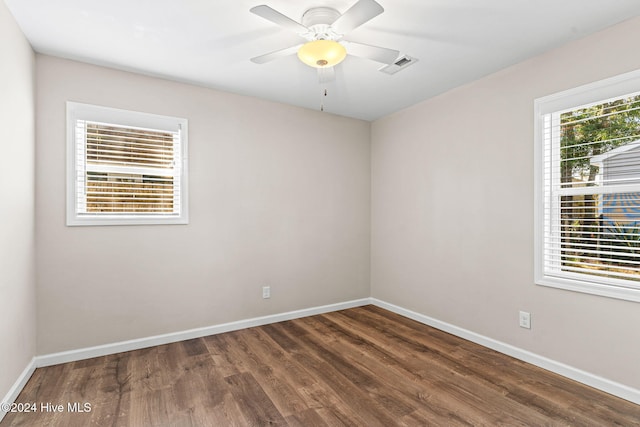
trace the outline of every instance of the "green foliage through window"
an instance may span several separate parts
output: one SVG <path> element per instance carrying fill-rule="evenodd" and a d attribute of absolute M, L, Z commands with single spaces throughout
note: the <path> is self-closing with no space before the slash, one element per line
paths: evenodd
<path fill-rule="evenodd" d="M 562 270 L 630 280 L 640 280 L 640 192 L 615 193 L 607 190 L 618 186 L 640 183 L 640 95 L 635 95 L 572 110 L 560 114 L 560 157 L 559 162 L 560 188 L 565 190 L 560 197 L 560 223 Z"/>

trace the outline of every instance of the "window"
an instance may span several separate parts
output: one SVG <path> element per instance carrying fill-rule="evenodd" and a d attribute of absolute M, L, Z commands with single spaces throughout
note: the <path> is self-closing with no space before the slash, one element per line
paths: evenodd
<path fill-rule="evenodd" d="M 176 118 L 68 102 L 67 107 L 67 157 L 67 225 L 121 225 L 144 224 L 188 224 L 187 202 L 187 120 Z"/>
<path fill-rule="evenodd" d="M 536 218 L 535 279 L 538 284 L 640 302 L 640 72 L 634 72 L 536 100 L 535 104 L 536 126 Z"/>

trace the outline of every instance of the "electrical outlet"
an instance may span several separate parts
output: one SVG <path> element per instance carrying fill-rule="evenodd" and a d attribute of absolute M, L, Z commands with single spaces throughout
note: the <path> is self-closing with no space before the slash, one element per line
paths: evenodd
<path fill-rule="evenodd" d="M 270 298 L 270 286 L 263 286 L 262 289 L 262 295 L 263 299 L 267 299 Z"/>
<path fill-rule="evenodd" d="M 529 312 L 520 311 L 519 314 L 519 326 L 523 328 L 530 329 L 531 329 L 531 316 Z"/>

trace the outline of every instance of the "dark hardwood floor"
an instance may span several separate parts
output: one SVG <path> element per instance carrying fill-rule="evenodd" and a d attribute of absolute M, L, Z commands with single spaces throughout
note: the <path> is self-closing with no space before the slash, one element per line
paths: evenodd
<path fill-rule="evenodd" d="M 37 413 L 8 413 L 0 426 L 244 426 L 283 425 L 299 426 L 346 425 L 370 426 L 421 425 L 446 426 L 466 425 L 551 426 L 562 425 L 581 426 L 640 425 L 640 406 L 577 383 L 536 367 L 373 306 L 347 310 L 140 350 L 37 369 L 16 402 L 37 404 Z M 84 410 L 83 402 L 89 403 L 90 412 L 69 411 L 69 402 Z M 47 402 L 65 407 L 59 412 L 46 411 Z"/>

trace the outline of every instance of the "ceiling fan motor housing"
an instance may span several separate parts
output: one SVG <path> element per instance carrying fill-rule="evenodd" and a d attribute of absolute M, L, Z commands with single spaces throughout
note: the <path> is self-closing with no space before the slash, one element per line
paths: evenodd
<path fill-rule="evenodd" d="M 336 33 L 330 26 L 342 15 L 337 10 L 327 7 L 318 7 L 307 10 L 303 15 L 300 23 L 311 30 L 309 34 L 304 36 L 310 40 L 338 40 L 342 35 Z"/>

